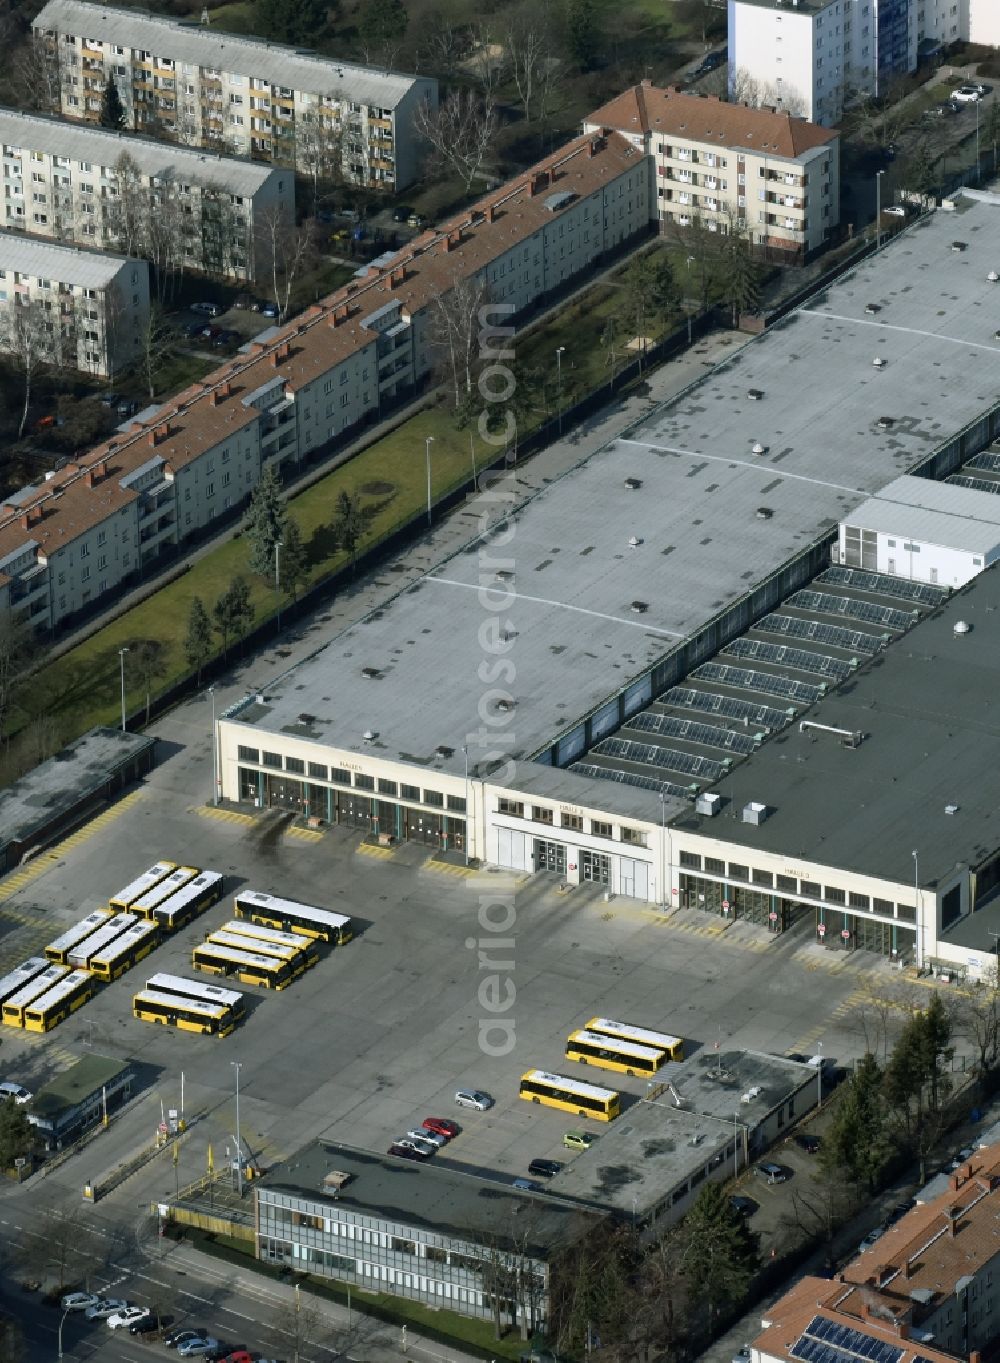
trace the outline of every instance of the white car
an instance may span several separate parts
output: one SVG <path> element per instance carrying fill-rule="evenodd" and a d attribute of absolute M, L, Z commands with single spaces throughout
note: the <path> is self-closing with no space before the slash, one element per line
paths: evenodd
<path fill-rule="evenodd" d="M 16 1104 L 21 1105 L 29 1103 L 33 1096 L 30 1091 L 19 1084 L 9 1081 L 0 1082 L 0 1100 L 7 1098 L 13 1098 Z"/>
<path fill-rule="evenodd" d="M 401 1148 L 413 1150 L 426 1157 L 435 1153 L 438 1148 L 435 1144 L 428 1140 L 421 1138 L 414 1138 L 409 1136 L 394 1143 Z"/>
<path fill-rule="evenodd" d="M 960 103 L 973 102 L 977 102 L 982 99 L 983 95 L 980 87 L 968 84 L 964 84 L 951 92 L 950 99 Z"/>
<path fill-rule="evenodd" d="M 455 1093 L 454 1101 L 457 1105 L 474 1109 L 480 1111 L 485 1111 L 493 1106 L 493 1099 L 486 1091 L 474 1090 L 460 1090 Z"/>
<path fill-rule="evenodd" d="M 902 218 L 906 218 L 906 210 L 903 206 L 894 205 L 886 207 L 882 210 L 883 214 L 895 217 Z"/>
<path fill-rule="evenodd" d="M 129 1303 L 120 1299 L 105 1299 L 99 1298 L 94 1304 L 86 1308 L 84 1316 L 88 1319 L 106 1319 L 128 1307 Z"/>
<path fill-rule="evenodd" d="M 418 1127 L 409 1130 L 405 1133 L 407 1138 L 414 1141 L 433 1144 L 437 1149 L 447 1144 L 447 1138 L 439 1133 L 434 1132 L 422 1127 Z"/>
<path fill-rule="evenodd" d="M 68 1294 L 61 1299 L 61 1309 L 65 1311 L 74 1311 L 85 1310 L 100 1303 L 102 1299 L 96 1294 L 77 1291 Z"/>
<path fill-rule="evenodd" d="M 115 1330 L 128 1327 L 136 1321 L 149 1315 L 149 1308 L 134 1306 L 128 1306 L 107 1318 L 107 1324 L 110 1329 Z"/>

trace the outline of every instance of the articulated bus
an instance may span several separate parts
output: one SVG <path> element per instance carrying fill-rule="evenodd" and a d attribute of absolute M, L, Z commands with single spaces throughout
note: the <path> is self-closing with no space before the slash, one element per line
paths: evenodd
<path fill-rule="evenodd" d="M 158 884 L 177 868 L 176 863 L 165 860 L 156 863 L 108 901 L 112 912 L 125 912 L 132 908 L 134 903 Z"/>
<path fill-rule="evenodd" d="M 50 989 L 69 973 L 68 967 L 51 965 L 47 967 L 31 981 L 5 1000 L 2 1007 L 2 1019 L 4 1024 L 17 1027 L 24 1027 L 24 1013 L 27 1006 Z"/>
<path fill-rule="evenodd" d="M 565 1053 L 567 1059 L 633 1075 L 649 1076 L 655 1074 L 667 1057 L 664 1051 L 610 1038 L 587 1030 L 577 1030 L 570 1034 L 566 1044 Z"/>
<path fill-rule="evenodd" d="M 260 941 L 242 934 L 220 930 L 207 935 L 206 942 L 210 945 L 215 945 L 286 962 L 289 967 L 293 979 L 299 978 L 304 972 L 307 964 L 304 954 L 295 948 Z"/>
<path fill-rule="evenodd" d="M 292 982 L 293 975 L 288 963 L 271 957 L 218 945 L 208 941 L 195 947 L 192 953 L 192 967 L 211 974 L 236 976 L 242 983 L 259 985 L 280 990 Z"/>
<path fill-rule="evenodd" d="M 265 951 L 271 947 L 291 948 L 303 955 L 307 968 L 316 965 L 319 959 L 319 952 L 315 939 L 262 926 L 245 919 L 232 919 L 222 924 L 219 931 L 238 935 L 256 944 L 247 949 Z"/>
<path fill-rule="evenodd" d="M 45 958 L 37 957 L 28 959 L 5 976 L 0 979 L 0 1004 L 21 989 L 46 968 L 47 963 Z"/>
<path fill-rule="evenodd" d="M 230 990 L 198 980 L 192 980 L 167 973 L 157 972 L 147 980 L 145 990 L 163 994 L 177 996 L 183 1000 L 190 999 L 219 1005 L 231 1009 L 236 1018 L 243 1018 L 245 1011 L 244 995 L 238 991 Z"/>
<path fill-rule="evenodd" d="M 181 866 L 175 868 L 172 872 L 134 901 L 130 907 L 132 912 L 152 922 L 156 908 L 164 904 L 182 888 L 199 875 L 199 869 L 191 866 Z"/>
<path fill-rule="evenodd" d="M 69 952 L 82 941 L 110 921 L 113 916 L 110 910 L 102 909 L 94 912 L 78 922 L 50 944 L 44 948 L 46 957 L 52 964 L 66 964 Z"/>
<path fill-rule="evenodd" d="M 235 1029 L 237 1019 L 233 1011 L 224 1004 L 206 1002 L 200 999 L 146 989 L 136 994 L 133 999 L 133 1014 L 138 1019 L 189 1031 L 226 1037 Z"/>
<path fill-rule="evenodd" d="M 351 917 L 285 900 L 263 892 L 243 891 L 235 896 L 234 907 L 236 916 L 266 926 L 316 939 L 321 939 L 333 945 L 342 945 L 351 940 L 353 933 Z"/>
<path fill-rule="evenodd" d="M 146 957 L 160 942 L 160 930 L 157 924 L 142 920 L 123 932 L 108 946 L 91 957 L 88 968 L 98 979 L 107 982 L 117 979 L 136 963 Z"/>
<path fill-rule="evenodd" d="M 103 925 L 66 952 L 65 963 L 77 969 L 87 968 L 91 959 L 106 948 L 119 936 L 138 921 L 133 913 L 123 913 L 104 921 Z"/>
<path fill-rule="evenodd" d="M 204 870 L 164 901 L 155 907 L 152 913 L 152 919 L 168 932 L 172 932 L 188 924 L 222 897 L 223 887 L 223 876 L 217 872 Z"/>
<path fill-rule="evenodd" d="M 523 1099 L 603 1121 L 611 1121 L 620 1114 L 620 1096 L 618 1092 L 583 1083 L 566 1077 L 534 1069 L 524 1074 L 520 1080 L 519 1096 Z"/>
<path fill-rule="evenodd" d="M 73 972 L 31 1003 L 25 1010 L 24 1028 L 29 1031 L 48 1032 L 91 998 L 95 989 L 94 980 L 88 971 L 78 970 Z"/>
<path fill-rule="evenodd" d="M 682 1061 L 684 1057 L 684 1049 L 683 1038 L 637 1027 L 606 1018 L 593 1018 L 585 1024 L 585 1030 L 631 1043 L 664 1051 L 671 1061 Z"/>

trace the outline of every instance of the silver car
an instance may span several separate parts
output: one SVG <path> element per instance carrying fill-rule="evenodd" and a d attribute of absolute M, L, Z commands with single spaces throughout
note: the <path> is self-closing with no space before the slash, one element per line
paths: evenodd
<path fill-rule="evenodd" d="M 494 1099 L 484 1091 L 471 1089 L 469 1090 L 458 1090 L 455 1094 L 455 1103 L 460 1106 L 484 1112 L 493 1106 Z"/>

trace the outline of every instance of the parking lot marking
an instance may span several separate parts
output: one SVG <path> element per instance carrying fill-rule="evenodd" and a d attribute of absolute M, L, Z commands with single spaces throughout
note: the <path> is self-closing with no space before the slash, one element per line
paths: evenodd
<path fill-rule="evenodd" d="M 201 817 L 212 818 L 220 821 L 247 825 L 255 822 L 255 816 L 248 813 L 207 805 L 189 807 L 188 812 L 197 814 Z"/>
<path fill-rule="evenodd" d="M 323 836 L 322 832 L 315 829 L 305 828 L 293 825 L 285 830 L 285 836 L 308 842 L 317 842 L 322 840 Z"/>
<path fill-rule="evenodd" d="M 12 897 L 27 885 L 42 875 L 61 859 L 67 852 L 88 840 L 118 818 L 143 798 L 143 791 L 137 790 L 125 796 L 51 848 L 41 853 L 0 883 L 0 902 Z"/>
<path fill-rule="evenodd" d="M 359 853 L 369 856 L 381 859 L 387 859 L 392 857 L 393 853 L 391 848 L 375 844 L 365 842 L 361 842 L 356 846 L 354 850 Z"/>
<path fill-rule="evenodd" d="M 659 926 L 666 926 L 673 930 L 703 937 L 720 937 L 725 933 L 729 925 L 718 923 L 702 923 L 682 921 L 677 921 L 671 916 L 658 915 L 652 920 Z"/>
<path fill-rule="evenodd" d="M 449 875 L 461 877 L 469 877 L 479 874 L 478 868 L 464 865 L 441 861 L 432 857 L 423 863 L 422 869 L 434 871 Z"/>

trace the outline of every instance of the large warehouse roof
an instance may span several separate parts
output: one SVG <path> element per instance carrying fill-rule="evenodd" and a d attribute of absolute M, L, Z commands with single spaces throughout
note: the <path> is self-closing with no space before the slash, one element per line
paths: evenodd
<path fill-rule="evenodd" d="M 989 311 L 994 295 L 986 276 L 1000 258 L 1000 204 L 962 201 L 964 211 L 927 217 L 673 401 L 546 488 L 481 545 L 474 543 L 367 620 L 351 628 L 271 690 L 266 707 L 248 708 L 237 718 L 361 753 L 366 730 L 377 734 L 377 756 L 461 774 L 464 737 L 479 729 L 486 685 L 477 678 L 485 656 L 479 629 L 490 615 L 479 594 L 484 564 L 512 568 L 511 601 L 503 610 L 516 703 L 511 756 L 530 757 L 816 542 L 830 537 L 840 519 L 997 403 L 1000 352 Z M 378 679 L 363 681 L 363 669 L 374 669 Z M 960 235 L 968 249 L 951 249 Z"/>

